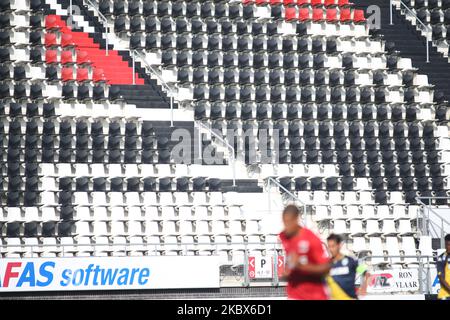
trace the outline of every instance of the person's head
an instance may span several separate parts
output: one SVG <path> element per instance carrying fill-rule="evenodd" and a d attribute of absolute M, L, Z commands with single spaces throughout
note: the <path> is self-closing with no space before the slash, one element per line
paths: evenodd
<path fill-rule="evenodd" d="M 445 247 L 447 254 L 450 254 L 450 234 L 447 234 L 444 239 L 445 241 Z"/>
<path fill-rule="evenodd" d="M 331 254 L 334 259 L 339 254 L 343 243 L 342 242 L 343 240 L 341 236 L 336 234 L 330 234 L 327 239 L 328 247 Z"/>
<path fill-rule="evenodd" d="M 284 231 L 287 236 L 294 236 L 300 227 L 298 220 L 299 218 L 300 212 L 298 207 L 294 205 L 287 205 L 283 211 L 282 217 L 284 226 Z"/>

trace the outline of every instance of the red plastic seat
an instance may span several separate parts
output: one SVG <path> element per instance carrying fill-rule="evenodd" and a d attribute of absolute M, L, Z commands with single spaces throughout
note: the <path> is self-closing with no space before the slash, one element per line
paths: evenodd
<path fill-rule="evenodd" d="M 320 8 L 314 8 L 313 11 L 313 21 L 319 21 L 323 20 L 323 10 Z"/>
<path fill-rule="evenodd" d="M 299 20 L 301 21 L 305 21 L 310 20 L 310 16 L 309 9 L 307 8 L 300 8 L 299 11 Z"/>
<path fill-rule="evenodd" d="M 60 27 L 60 19 L 55 15 L 47 15 L 45 18 L 45 27 L 47 30 L 52 29 L 59 29 Z"/>
<path fill-rule="evenodd" d="M 282 0 L 270 0 L 270 4 L 273 5 L 277 5 L 282 3 Z"/>
<path fill-rule="evenodd" d="M 73 39 L 72 35 L 67 33 L 63 33 L 61 36 L 61 46 L 64 47 L 70 47 L 75 45 Z"/>
<path fill-rule="evenodd" d="M 351 20 L 351 13 L 349 8 L 342 8 L 340 11 L 340 21 L 342 22 L 346 22 Z"/>
<path fill-rule="evenodd" d="M 99 68 L 94 68 L 93 73 L 93 81 L 96 82 L 102 82 L 106 81 L 106 77 L 105 77 L 103 69 Z"/>
<path fill-rule="evenodd" d="M 343 7 L 341 6 L 346 6 L 350 5 L 349 0 L 338 0 L 338 6 Z"/>
<path fill-rule="evenodd" d="M 289 21 L 295 20 L 296 18 L 296 8 L 292 7 L 286 7 L 285 10 L 285 19 Z"/>
<path fill-rule="evenodd" d="M 45 60 L 47 64 L 58 63 L 57 52 L 56 50 L 46 50 L 45 56 Z"/>
<path fill-rule="evenodd" d="M 268 3 L 268 0 L 257 0 L 254 2 L 258 5 L 264 5 Z"/>
<path fill-rule="evenodd" d="M 354 15 L 353 20 L 355 23 L 364 22 L 365 22 L 364 11 L 360 9 L 355 9 L 354 11 Z"/>
<path fill-rule="evenodd" d="M 69 67 L 63 67 L 61 71 L 61 77 L 63 82 L 72 81 L 73 79 L 73 68 Z"/>
<path fill-rule="evenodd" d="M 295 2 L 295 0 L 284 0 L 283 3 L 284 5 L 288 5 L 296 3 Z"/>
<path fill-rule="evenodd" d="M 327 22 L 336 22 L 337 20 L 337 10 L 333 8 L 331 9 L 327 9 L 326 12 L 326 18 Z"/>
<path fill-rule="evenodd" d="M 79 82 L 87 81 L 90 80 L 89 77 L 89 70 L 86 68 L 78 68 L 77 71 L 77 76 L 76 80 Z"/>
<path fill-rule="evenodd" d="M 311 0 L 311 5 L 314 6 L 319 6 L 323 5 L 323 4 L 322 0 Z"/>
<path fill-rule="evenodd" d="M 74 62 L 73 60 L 73 56 L 71 51 L 69 50 L 65 50 L 61 52 L 61 63 L 64 64 L 70 64 Z"/>
<path fill-rule="evenodd" d="M 302 5 L 309 4 L 309 0 L 296 0 L 296 4 L 300 6 Z"/>
<path fill-rule="evenodd" d="M 243 4 L 250 4 L 254 1 L 251 0 L 243 0 Z"/>
<path fill-rule="evenodd" d="M 55 33 L 46 33 L 45 36 L 45 45 L 46 47 L 55 46 L 58 44 L 57 41 L 57 37 Z"/>
<path fill-rule="evenodd" d="M 77 54 L 76 63 L 80 65 L 83 64 L 90 64 L 90 59 L 89 61 L 88 53 L 85 51 L 77 51 Z"/>
<path fill-rule="evenodd" d="M 325 0 L 324 3 L 326 7 L 328 7 L 336 5 L 336 0 Z"/>

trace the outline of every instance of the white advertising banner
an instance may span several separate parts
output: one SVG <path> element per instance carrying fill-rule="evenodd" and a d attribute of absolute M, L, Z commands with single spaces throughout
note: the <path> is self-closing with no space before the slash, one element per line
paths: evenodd
<path fill-rule="evenodd" d="M 419 280 L 418 269 L 394 269 L 390 270 L 387 270 L 371 272 L 370 278 L 368 282 L 367 292 L 372 293 L 402 292 L 415 292 L 419 290 Z"/>
<path fill-rule="evenodd" d="M 41 258 L 19 259 L 0 259 L 0 292 L 33 291 L 62 291 L 85 290 L 148 289 L 193 288 L 218 288 L 220 284 L 219 265 L 219 260 L 217 256 L 150 256 L 146 257 L 94 257 L 72 258 Z"/>

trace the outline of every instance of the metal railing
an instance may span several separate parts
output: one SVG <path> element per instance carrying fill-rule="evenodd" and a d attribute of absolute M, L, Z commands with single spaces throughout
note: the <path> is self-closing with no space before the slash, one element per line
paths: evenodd
<path fill-rule="evenodd" d="M 152 75 L 154 75 L 159 81 L 162 86 L 170 96 L 171 121 L 171 127 L 173 127 L 173 112 L 174 112 L 173 108 L 175 92 L 176 90 L 165 81 L 160 73 L 154 68 L 153 68 L 151 64 L 147 62 L 146 57 L 140 52 L 136 50 L 131 50 L 132 62 L 132 70 L 133 74 L 132 76 L 133 82 L 133 86 L 136 82 L 135 62 L 137 56 L 138 57 L 139 57 L 141 62 L 143 62 Z"/>
<path fill-rule="evenodd" d="M 110 55 L 109 54 L 109 34 L 110 34 L 109 30 L 110 30 L 107 18 L 102 14 L 98 8 L 94 3 L 89 0 L 83 0 L 83 2 L 85 1 L 88 5 L 90 8 L 94 9 L 101 21 L 105 29 L 106 33 L 106 56 Z M 70 0 L 69 9 L 69 14 L 71 17 L 72 13 L 72 0 Z"/>
<path fill-rule="evenodd" d="M 402 6 L 406 9 L 411 16 L 423 27 L 425 32 L 426 32 L 426 63 L 430 63 L 429 56 L 429 48 L 431 40 L 430 39 L 431 29 L 420 20 L 417 16 L 405 3 L 400 0 L 398 0 L 400 3 L 400 8 L 401 10 Z M 390 0 L 390 25 L 393 25 L 393 0 Z"/>
<path fill-rule="evenodd" d="M 447 219 L 440 214 L 435 211 L 432 207 L 432 200 L 447 199 L 449 201 L 450 197 L 416 197 L 417 202 L 423 206 L 422 213 L 422 223 L 423 224 L 419 225 L 418 216 L 417 219 L 417 226 L 419 227 L 422 234 L 427 236 L 430 235 L 430 226 L 434 230 L 436 235 L 440 237 L 441 245 L 442 249 L 444 247 L 445 227 L 450 225 L 450 220 Z M 439 219 L 440 225 L 438 225 L 430 219 L 430 213 L 432 213 L 435 217 Z M 438 233 L 434 227 L 440 228 L 440 235 Z"/>
<path fill-rule="evenodd" d="M 366 256 L 357 258 L 360 262 L 364 262 L 368 260 L 375 259 L 380 259 L 387 260 L 386 265 L 399 264 L 413 264 L 410 262 L 405 262 L 406 259 L 413 259 L 417 260 L 418 270 L 418 276 L 419 286 L 418 291 L 422 294 L 430 294 L 432 291 L 431 275 L 430 268 L 430 262 L 434 262 L 434 257 L 426 255 L 385 255 L 381 256 L 375 255 L 370 255 Z M 372 267 L 373 271 L 382 271 L 387 268 L 380 268 L 376 270 L 374 268 L 374 264 L 367 264 Z M 404 258 L 403 262 L 393 261 L 393 259 L 401 259 Z"/>
<path fill-rule="evenodd" d="M 303 217 L 306 217 L 306 204 L 294 194 L 279 183 L 275 178 L 271 177 L 267 177 L 268 205 L 270 215 L 272 213 L 271 196 L 271 188 L 273 183 L 275 185 L 284 191 L 287 195 L 291 197 L 294 202 L 298 202 L 303 208 Z M 305 222 L 308 219 L 304 219 Z"/>
<path fill-rule="evenodd" d="M 225 139 L 215 132 L 210 128 L 201 122 L 199 121 L 195 121 L 194 124 L 199 127 L 198 129 L 199 159 L 202 159 L 202 145 L 201 130 L 199 129 L 203 129 L 207 131 L 225 145 L 228 149 L 228 159 L 232 166 L 233 182 L 233 187 L 237 186 L 236 185 L 236 170 L 235 165 L 236 161 L 235 150 L 233 146 Z"/>

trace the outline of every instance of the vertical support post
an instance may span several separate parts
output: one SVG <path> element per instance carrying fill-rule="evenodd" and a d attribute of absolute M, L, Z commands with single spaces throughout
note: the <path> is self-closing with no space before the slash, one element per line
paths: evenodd
<path fill-rule="evenodd" d="M 245 243 L 244 260 L 244 281 L 243 285 L 246 287 L 248 287 L 250 285 L 250 281 L 248 271 L 249 273 L 248 262 L 249 259 L 247 250 L 247 246 Z"/>
<path fill-rule="evenodd" d="M 423 293 L 423 262 L 422 260 L 423 256 L 420 256 L 419 259 L 419 291 L 422 295 Z"/>
<path fill-rule="evenodd" d="M 278 251 L 276 250 L 275 243 L 274 245 L 274 251 L 275 253 L 273 258 L 274 258 L 273 282 L 274 287 L 275 286 L 278 286 L 279 284 L 278 265 Z"/>
<path fill-rule="evenodd" d="M 236 162 L 235 160 L 234 149 L 231 149 L 232 154 L 233 152 L 232 159 L 232 166 L 233 182 L 233 187 L 236 187 L 236 173 L 235 162 Z"/>
<path fill-rule="evenodd" d="M 430 44 L 429 37 L 429 32 L 427 32 L 426 50 L 426 63 L 427 63 L 431 62 L 429 60 L 429 42 Z"/>
<path fill-rule="evenodd" d="M 199 125 L 198 130 L 198 159 L 202 160 L 202 137 L 201 128 Z"/>
<path fill-rule="evenodd" d="M 72 0 L 70 0 L 69 3 L 69 16 L 72 17 Z"/>
<path fill-rule="evenodd" d="M 173 96 L 172 92 L 168 92 L 171 94 L 170 100 L 171 116 L 171 127 L 173 127 L 173 111 L 174 113 L 173 106 Z"/>
<path fill-rule="evenodd" d="M 393 11 L 392 4 L 392 0 L 390 0 L 390 25 L 393 25 Z"/>
<path fill-rule="evenodd" d="M 272 214 L 271 205 L 271 179 L 269 176 L 268 183 L 268 204 L 269 214 Z"/>
<path fill-rule="evenodd" d="M 109 56 L 109 28 L 108 23 L 105 19 L 105 21 L 106 29 L 105 27 L 106 35 L 106 56 Z"/>
<path fill-rule="evenodd" d="M 441 248 L 445 248 L 445 243 L 444 239 L 445 235 L 444 228 L 444 221 L 439 215 L 439 217 L 441 220 L 441 235 L 440 240 L 441 244 Z"/>
<path fill-rule="evenodd" d="M 134 50 L 131 51 L 132 59 L 132 75 L 133 85 L 135 85 L 135 54 Z"/>

